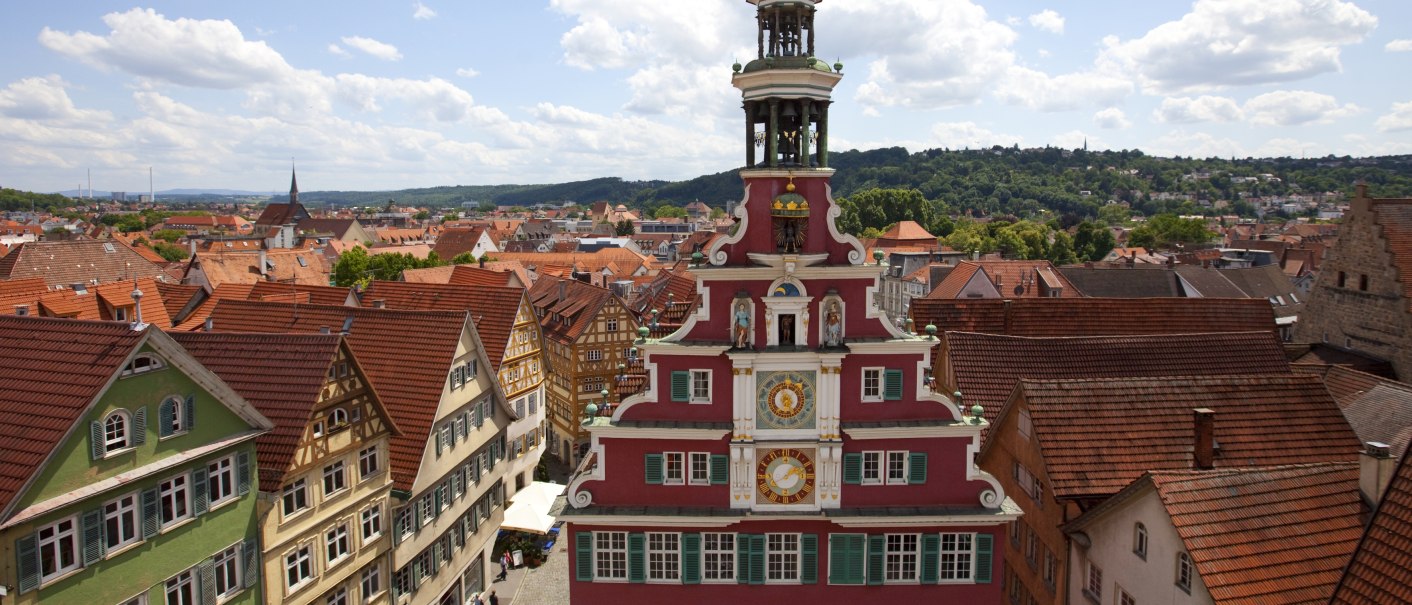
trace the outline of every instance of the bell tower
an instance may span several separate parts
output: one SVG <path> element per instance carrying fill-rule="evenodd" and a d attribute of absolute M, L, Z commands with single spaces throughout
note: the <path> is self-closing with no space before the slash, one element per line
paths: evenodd
<path fill-rule="evenodd" d="M 757 57 L 744 65 L 734 64 L 732 82 L 743 98 L 745 165 L 740 174 L 747 188 L 744 203 L 734 212 L 740 223 L 733 234 L 717 243 L 709 256 L 713 266 L 787 263 L 793 267 L 814 264 L 862 264 L 863 248 L 856 238 L 838 233 L 834 223 L 838 210 L 829 195 L 829 179 L 835 170 L 829 167 L 829 111 L 832 93 L 842 76 L 842 64 L 830 65 L 816 58 L 815 13 L 822 0 L 745 0 L 757 8 Z"/>

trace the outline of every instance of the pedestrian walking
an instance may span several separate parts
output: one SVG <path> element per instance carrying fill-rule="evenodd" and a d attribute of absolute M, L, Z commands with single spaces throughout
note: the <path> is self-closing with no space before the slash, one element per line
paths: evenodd
<path fill-rule="evenodd" d="M 488 598 L 488 605 L 499 605 L 499 601 L 496 595 L 495 591 L 492 590 Z"/>

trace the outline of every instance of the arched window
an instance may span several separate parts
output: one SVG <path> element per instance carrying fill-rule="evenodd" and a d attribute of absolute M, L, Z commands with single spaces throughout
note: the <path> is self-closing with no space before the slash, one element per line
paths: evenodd
<path fill-rule="evenodd" d="M 159 409 L 159 436 L 166 437 L 182 433 L 190 430 L 194 424 L 194 396 L 183 397 L 176 395 L 172 395 L 163 400 Z"/>
<path fill-rule="evenodd" d="M 1148 533 L 1144 524 L 1139 522 L 1135 524 L 1134 532 L 1133 553 L 1146 560 L 1148 543 Z"/>
<path fill-rule="evenodd" d="M 338 408 L 331 411 L 328 418 L 330 427 L 337 427 L 345 425 L 348 423 L 348 416 L 346 410 Z"/>
<path fill-rule="evenodd" d="M 165 368 L 166 364 L 162 358 L 156 355 L 149 353 L 143 353 L 134 358 L 121 372 L 121 376 L 127 376 L 149 372 Z"/>
<path fill-rule="evenodd" d="M 1192 560 L 1186 552 L 1182 552 L 1178 554 L 1178 562 L 1176 574 L 1176 585 L 1190 594 L 1194 570 Z"/>
<path fill-rule="evenodd" d="M 112 413 L 104 420 L 104 449 L 108 454 L 127 448 L 129 444 L 129 428 L 130 424 L 128 414 L 124 411 L 119 410 Z"/>

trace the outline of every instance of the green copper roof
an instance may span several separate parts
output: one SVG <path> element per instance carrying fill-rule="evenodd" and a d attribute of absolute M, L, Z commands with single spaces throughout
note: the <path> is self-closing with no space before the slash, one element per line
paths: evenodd
<path fill-rule="evenodd" d="M 813 69 L 827 73 L 834 72 L 827 63 L 814 57 L 769 57 L 753 60 L 744 66 L 743 72 L 747 73 L 769 69 Z"/>

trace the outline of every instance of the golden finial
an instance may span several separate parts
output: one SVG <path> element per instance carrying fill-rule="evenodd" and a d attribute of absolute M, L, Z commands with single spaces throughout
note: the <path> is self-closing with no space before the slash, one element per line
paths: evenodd
<path fill-rule="evenodd" d="M 796 190 L 796 186 L 793 181 L 793 176 L 791 175 L 787 184 L 786 189 L 787 192 L 793 192 Z"/>

